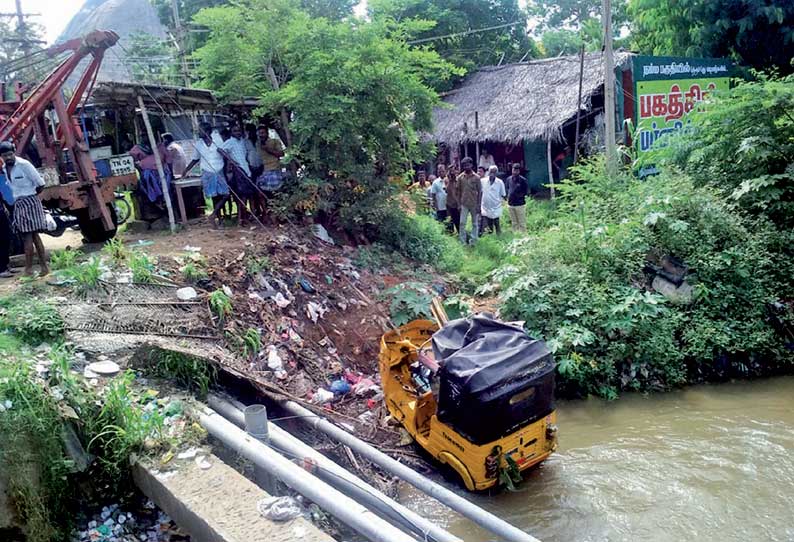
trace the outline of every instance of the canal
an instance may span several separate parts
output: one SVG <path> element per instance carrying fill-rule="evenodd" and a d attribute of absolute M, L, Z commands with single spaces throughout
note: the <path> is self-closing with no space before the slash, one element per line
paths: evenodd
<path fill-rule="evenodd" d="M 626 395 L 612 403 L 597 400 L 558 402 L 559 450 L 545 464 L 528 474 L 518 491 L 475 496 L 473 500 L 545 542 L 698 540 L 703 541 L 794 541 L 794 378 L 787 377 L 760 381 L 701 386 L 664 394 Z M 495 538 L 441 506 L 427 501 L 406 488 L 403 502 L 441 523 L 468 542 L 486 542 Z"/>

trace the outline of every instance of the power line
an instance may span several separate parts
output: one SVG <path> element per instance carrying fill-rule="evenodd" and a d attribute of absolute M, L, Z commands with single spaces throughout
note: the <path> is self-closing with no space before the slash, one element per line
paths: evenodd
<path fill-rule="evenodd" d="M 405 42 L 410 45 L 414 45 L 442 39 L 452 38 L 464 36 L 487 31 L 500 29 L 525 24 L 525 21 L 517 21 L 515 22 L 509 23 L 473 30 L 456 33 L 413 40 Z"/>

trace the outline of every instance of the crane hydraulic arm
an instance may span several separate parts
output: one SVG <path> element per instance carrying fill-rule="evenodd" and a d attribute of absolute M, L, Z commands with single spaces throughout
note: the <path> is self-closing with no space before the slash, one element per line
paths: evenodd
<path fill-rule="evenodd" d="M 70 51 L 71 55 L 66 58 L 21 100 L 11 114 L 4 118 L 0 117 L 0 141 L 12 140 L 22 154 L 34 135 L 44 166 L 57 167 L 57 156 L 62 148 L 70 152 L 78 181 L 87 188 L 89 195 L 89 207 L 94 215 L 101 217 L 105 228 L 109 230 L 116 227 L 103 200 L 95 168 L 78 122 L 73 117 L 86 92 L 95 80 L 106 50 L 118 42 L 119 37 L 115 32 L 96 30 L 78 39 L 73 39 L 49 48 L 45 53 L 52 58 Z M 68 105 L 64 99 L 64 85 L 83 60 L 90 56 L 91 62 L 80 77 Z M 45 114 L 50 108 L 54 109 L 59 124 L 54 135 L 48 130 Z"/>

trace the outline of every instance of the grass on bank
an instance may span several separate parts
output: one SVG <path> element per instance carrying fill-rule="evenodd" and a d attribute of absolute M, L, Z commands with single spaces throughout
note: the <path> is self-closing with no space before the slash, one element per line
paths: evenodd
<path fill-rule="evenodd" d="M 87 479 L 91 480 L 91 490 L 112 498 L 123 496 L 132 486 L 129 476 L 129 459 L 132 454 L 142 451 L 148 439 L 159 438 L 163 424 L 162 416 L 156 412 L 146 412 L 133 398 L 130 387 L 134 376 L 129 372 L 115 378 L 100 390 L 87 386 L 83 378 L 72 370 L 73 352 L 63 344 L 63 322 L 53 306 L 26 291 L 0 299 L 0 436 L 0 474 L 4 479 L 9 498 L 20 518 L 26 540 L 33 542 L 52 542 L 69 539 L 79 499 L 86 497 L 87 486 L 76 487 Z M 63 437 L 72 429 L 86 450 L 96 458 L 86 473 L 76 473 L 76 462 L 65 451 Z M 42 352 L 35 347 L 45 342 L 50 345 L 48 356 L 51 364 L 44 376 L 36 371 Z"/>

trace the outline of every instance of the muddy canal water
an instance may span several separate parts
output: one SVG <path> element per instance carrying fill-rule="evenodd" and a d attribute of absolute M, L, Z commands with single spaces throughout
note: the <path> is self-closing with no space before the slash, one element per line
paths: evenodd
<path fill-rule="evenodd" d="M 545 542 L 602 541 L 794 541 L 794 377 L 769 380 L 694 387 L 672 393 L 647 396 L 625 396 L 612 404 L 594 400 L 558 403 L 561 444 L 558 453 L 528 476 L 517 492 L 475 497 L 475 501 Z M 406 503 L 443 523 L 467 542 L 483 542 L 495 539 L 475 526 L 406 490 Z"/>

